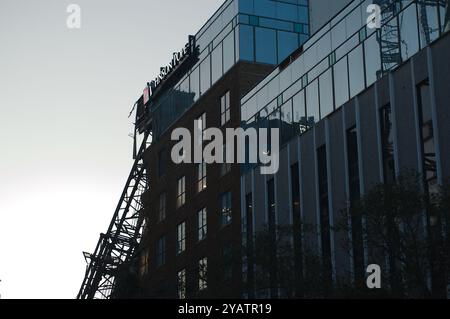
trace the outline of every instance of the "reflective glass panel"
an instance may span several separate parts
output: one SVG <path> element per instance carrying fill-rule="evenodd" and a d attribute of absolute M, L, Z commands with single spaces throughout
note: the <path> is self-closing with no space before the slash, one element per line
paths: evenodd
<path fill-rule="evenodd" d="M 271 64 L 276 64 L 277 62 L 276 30 L 266 29 L 255 27 L 256 45 L 256 62 Z"/>

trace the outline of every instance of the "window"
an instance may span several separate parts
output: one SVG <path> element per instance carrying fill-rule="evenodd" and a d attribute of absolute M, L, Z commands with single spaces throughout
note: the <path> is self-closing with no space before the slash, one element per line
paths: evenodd
<path fill-rule="evenodd" d="M 207 185 L 207 164 L 204 162 L 197 164 L 197 192 L 199 193 L 206 189 Z"/>
<path fill-rule="evenodd" d="M 232 220 L 231 196 L 231 192 L 226 192 L 221 195 L 221 218 L 222 226 L 226 226 L 230 224 L 231 224 Z"/>
<path fill-rule="evenodd" d="M 177 273 L 177 290 L 178 298 L 181 299 L 185 299 L 186 297 L 186 271 L 184 268 Z"/>
<path fill-rule="evenodd" d="M 223 57 L 224 73 L 226 72 L 231 68 L 235 61 L 235 55 L 234 42 L 235 44 L 234 36 L 234 32 L 232 32 L 224 39 L 223 44 Z"/>
<path fill-rule="evenodd" d="M 199 260 L 199 266 L 198 281 L 199 291 L 205 290 L 207 287 L 207 258 L 205 257 Z"/>
<path fill-rule="evenodd" d="M 277 31 L 278 35 L 278 63 L 280 63 L 290 55 L 294 50 L 298 48 L 298 35 L 295 33 L 281 31 Z"/>
<path fill-rule="evenodd" d="M 366 76 L 367 86 L 369 86 L 375 82 L 381 75 L 381 62 L 380 51 L 381 53 L 379 41 L 377 34 L 373 34 L 370 38 L 366 40 L 364 45 L 365 47 L 365 58 Z"/>
<path fill-rule="evenodd" d="M 348 129 L 346 134 L 347 142 L 347 155 L 348 175 L 350 207 L 352 243 L 355 280 L 360 283 L 364 280 L 364 254 L 363 237 L 362 220 L 360 212 L 354 210 L 354 204 L 360 197 L 359 161 L 358 146 L 358 136 L 356 127 Z"/>
<path fill-rule="evenodd" d="M 329 213 L 329 205 L 328 182 L 327 161 L 327 157 L 326 146 L 324 145 L 317 150 L 318 172 L 319 196 L 320 222 L 321 238 L 322 254 L 324 269 L 324 277 L 330 284 L 332 280 L 331 246 L 330 226 Z"/>
<path fill-rule="evenodd" d="M 185 176 L 184 176 L 179 179 L 178 178 L 177 187 L 177 209 L 185 204 L 186 195 L 185 182 Z"/>
<path fill-rule="evenodd" d="M 229 120 L 230 121 L 231 116 L 230 109 L 230 93 L 228 90 L 221 98 L 221 124 L 222 126 L 226 124 Z"/>
<path fill-rule="evenodd" d="M 239 29 L 239 59 L 253 62 L 254 60 L 254 36 L 253 27 L 247 25 L 243 25 L 241 24 L 238 29 Z"/>
<path fill-rule="evenodd" d="M 393 136 L 392 123 L 392 119 L 391 106 L 388 104 L 380 109 L 380 120 L 381 138 L 383 166 L 383 174 L 385 183 L 393 183 L 396 179 L 395 166 L 394 153 Z"/>
<path fill-rule="evenodd" d="M 320 103 L 320 108 L 321 118 L 325 118 L 328 115 L 333 112 L 334 108 L 333 95 L 332 73 L 330 68 L 329 70 L 325 72 L 321 75 L 319 79 Z"/>
<path fill-rule="evenodd" d="M 198 212 L 198 240 L 201 241 L 207 238 L 207 211 L 205 207 Z"/>
<path fill-rule="evenodd" d="M 212 63 L 211 61 L 212 69 L 212 84 L 214 84 L 223 74 L 223 54 L 222 43 L 220 43 L 213 51 L 211 55 Z"/>
<path fill-rule="evenodd" d="M 401 44 L 401 52 L 403 61 L 405 61 L 411 57 L 418 52 L 419 48 L 419 39 L 417 34 L 418 26 L 418 22 L 416 9 L 416 5 L 411 5 L 399 14 L 399 18 L 402 22 L 399 24 Z"/>
<path fill-rule="evenodd" d="M 294 130 L 295 134 L 301 134 L 308 130 L 308 121 L 306 116 L 305 95 L 305 90 L 303 90 L 293 97 L 293 112 Z"/>
<path fill-rule="evenodd" d="M 362 91 L 365 87 L 364 65 L 363 60 L 363 54 L 362 45 L 360 45 L 348 54 L 349 75 L 350 91 L 350 98 L 355 96 Z"/>
<path fill-rule="evenodd" d="M 163 221 L 166 217 L 166 193 L 161 193 L 159 197 L 158 216 L 158 222 L 159 222 Z"/>
<path fill-rule="evenodd" d="M 422 17 L 422 19 L 426 19 L 427 23 L 419 23 L 420 35 L 421 49 L 428 45 L 433 41 L 439 36 L 439 24 L 438 11 L 435 4 L 429 3 L 429 4 L 425 3 L 421 3 L 420 14 Z"/>
<path fill-rule="evenodd" d="M 436 192 L 438 187 L 437 182 L 437 175 L 436 152 L 434 137 L 432 113 L 430 102 L 430 91 L 429 82 L 427 80 L 417 87 L 419 106 L 419 127 L 421 128 L 422 154 L 422 167 L 425 189 L 429 195 Z"/>
<path fill-rule="evenodd" d="M 231 172 L 231 163 L 227 163 L 227 159 L 226 157 L 227 155 L 226 150 L 226 146 L 224 143 L 223 148 L 223 163 L 221 164 L 220 171 L 220 176 L 222 177 Z"/>
<path fill-rule="evenodd" d="M 342 59 L 333 66 L 334 70 L 334 82 L 335 102 L 337 108 L 342 105 L 349 100 L 349 95 L 348 76 L 347 65 L 347 56 Z"/>
<path fill-rule="evenodd" d="M 148 271 L 148 268 L 149 258 L 150 260 L 149 251 L 145 249 L 141 255 L 140 262 L 140 267 L 139 272 L 140 276 L 144 276 L 147 275 Z"/>
<path fill-rule="evenodd" d="M 265 28 L 255 27 L 255 33 L 256 55 L 256 62 L 264 63 L 269 64 L 277 64 L 277 39 L 276 30 L 270 29 Z"/>
<path fill-rule="evenodd" d="M 210 55 L 208 55 L 208 57 L 203 60 L 200 66 L 200 88 L 201 94 L 203 94 L 210 88 L 211 82 L 211 70 Z"/>
<path fill-rule="evenodd" d="M 319 99 L 318 80 L 314 80 L 306 89 L 306 100 L 307 110 L 308 122 L 310 125 L 311 128 L 315 122 L 316 123 L 319 122 L 320 118 L 319 103 Z"/>
<path fill-rule="evenodd" d="M 202 132 L 202 136 L 207 127 L 206 117 L 206 113 L 203 113 L 201 116 L 196 119 L 198 123 L 198 127 L 196 128 Z"/>
<path fill-rule="evenodd" d="M 292 136 L 293 132 L 293 128 L 292 103 L 292 99 L 291 99 L 281 107 L 281 137 L 282 143 L 288 141 Z"/>
<path fill-rule="evenodd" d="M 177 244 L 176 251 L 177 255 L 181 254 L 182 253 L 186 250 L 186 223 L 184 222 L 177 226 Z"/>
<path fill-rule="evenodd" d="M 161 266 L 165 264 L 165 253 L 166 247 L 165 236 L 161 236 L 163 237 L 160 237 L 157 243 L 156 252 L 156 256 L 157 266 Z"/>
<path fill-rule="evenodd" d="M 200 71 L 200 67 L 197 67 L 190 75 L 190 92 L 194 94 L 193 99 L 195 101 L 197 101 L 200 95 Z"/>

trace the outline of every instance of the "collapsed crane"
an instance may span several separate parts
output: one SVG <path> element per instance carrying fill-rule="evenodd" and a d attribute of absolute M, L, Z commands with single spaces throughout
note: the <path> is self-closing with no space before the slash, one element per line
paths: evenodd
<path fill-rule="evenodd" d="M 374 4 L 380 5 L 381 11 L 381 29 L 378 35 L 378 41 L 380 45 L 381 59 L 381 75 L 395 67 L 402 62 L 401 47 L 401 42 L 400 31 L 403 23 L 400 19 L 397 26 L 397 21 L 392 19 L 402 8 L 402 0 L 374 0 Z M 419 19 L 426 45 L 429 45 L 432 41 L 432 34 L 435 33 L 445 32 L 450 30 L 450 0 L 417 0 Z M 445 27 L 441 31 L 439 25 L 431 26 L 429 19 L 429 8 L 436 8 L 436 16 L 438 16 L 437 7 L 445 8 L 445 19 L 441 24 Z"/>
<path fill-rule="evenodd" d="M 142 195 L 147 191 L 149 183 L 148 179 L 148 175 L 144 166 L 143 155 L 150 143 L 151 138 L 151 134 L 149 130 L 142 132 L 143 137 L 140 148 L 136 151 L 136 147 L 138 131 L 135 127 L 134 146 L 133 156 L 135 160 L 109 227 L 105 234 L 101 234 L 94 253 L 90 254 L 85 252 L 84 254 L 87 264 L 85 276 L 81 287 L 76 299 L 107 299 L 116 297 L 116 289 L 119 278 L 126 278 L 129 273 L 133 271 L 133 262 L 138 253 L 138 249 L 143 233 L 144 223 L 143 204 L 141 200 Z M 142 96 L 139 103 L 137 101 L 138 107 L 142 104 Z"/>
<path fill-rule="evenodd" d="M 94 253 L 83 253 L 87 263 L 85 276 L 76 299 L 103 299 L 118 298 L 129 295 L 126 289 L 136 272 L 136 263 L 139 259 L 140 250 L 146 222 L 142 197 L 149 189 L 149 176 L 144 164 L 144 154 L 151 145 L 158 123 L 153 117 L 152 104 L 164 91 L 173 86 L 187 71 L 193 65 L 198 62 L 198 56 L 199 50 L 194 36 L 190 34 L 187 45 L 178 53 L 174 53 L 172 60 L 168 66 L 162 68 L 157 80 L 148 83 L 143 93 L 134 106 L 130 116 L 135 113 L 135 118 L 133 155 L 134 163 L 106 234 L 101 234 Z M 143 138 L 138 149 L 138 138 Z"/>

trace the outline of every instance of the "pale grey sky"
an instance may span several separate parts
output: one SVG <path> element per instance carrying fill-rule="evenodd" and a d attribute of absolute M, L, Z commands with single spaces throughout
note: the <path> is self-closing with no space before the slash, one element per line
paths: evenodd
<path fill-rule="evenodd" d="M 81 251 L 93 251 L 100 232 L 106 231 L 132 164 L 131 155 L 132 141 L 128 134 L 132 131 L 131 120 L 126 117 L 147 82 L 157 74 L 160 66 L 169 63 L 172 53 L 183 46 L 189 34 L 194 34 L 221 4 L 223 0 L 0 0 L 0 281 L 0 294 L 2 298 L 75 298 L 86 269 Z M 66 26 L 66 7 L 72 3 L 81 5 L 81 30 L 69 30 Z"/>

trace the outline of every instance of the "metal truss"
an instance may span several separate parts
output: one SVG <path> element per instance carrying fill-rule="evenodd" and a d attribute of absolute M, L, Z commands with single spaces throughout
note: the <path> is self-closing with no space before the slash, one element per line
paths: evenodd
<path fill-rule="evenodd" d="M 381 55 L 382 71 L 383 73 L 401 63 L 401 55 L 399 39 L 399 29 L 396 19 L 392 20 L 399 8 L 398 7 L 402 3 L 398 0 L 376 0 L 373 2 L 381 7 L 381 24 L 382 26 L 381 31 L 378 35 L 378 39 L 381 49 Z"/>
<path fill-rule="evenodd" d="M 87 264 L 85 276 L 81 287 L 76 299 L 107 299 L 114 298 L 115 290 L 119 277 L 123 277 L 129 271 L 138 246 L 142 237 L 144 218 L 142 211 L 143 205 L 141 201 L 141 196 L 148 188 L 148 178 L 144 168 L 143 155 L 147 147 L 147 140 L 150 133 L 145 133 L 140 149 L 138 153 L 124 189 L 107 232 L 101 235 L 93 254 L 84 253 Z"/>
<path fill-rule="evenodd" d="M 380 5 L 381 11 L 381 21 L 382 27 L 378 35 L 378 41 L 380 44 L 382 69 L 382 73 L 385 73 L 398 65 L 402 62 L 401 49 L 401 42 L 400 31 L 402 22 L 392 18 L 402 9 L 402 0 L 374 0 L 374 4 Z M 416 0 L 419 11 L 418 11 L 420 23 L 428 46 L 431 42 L 431 34 L 439 30 L 431 28 L 428 18 L 428 8 L 440 6 L 444 8 L 447 7 L 446 15 L 448 15 L 448 6 L 450 2 L 449 0 Z"/>

